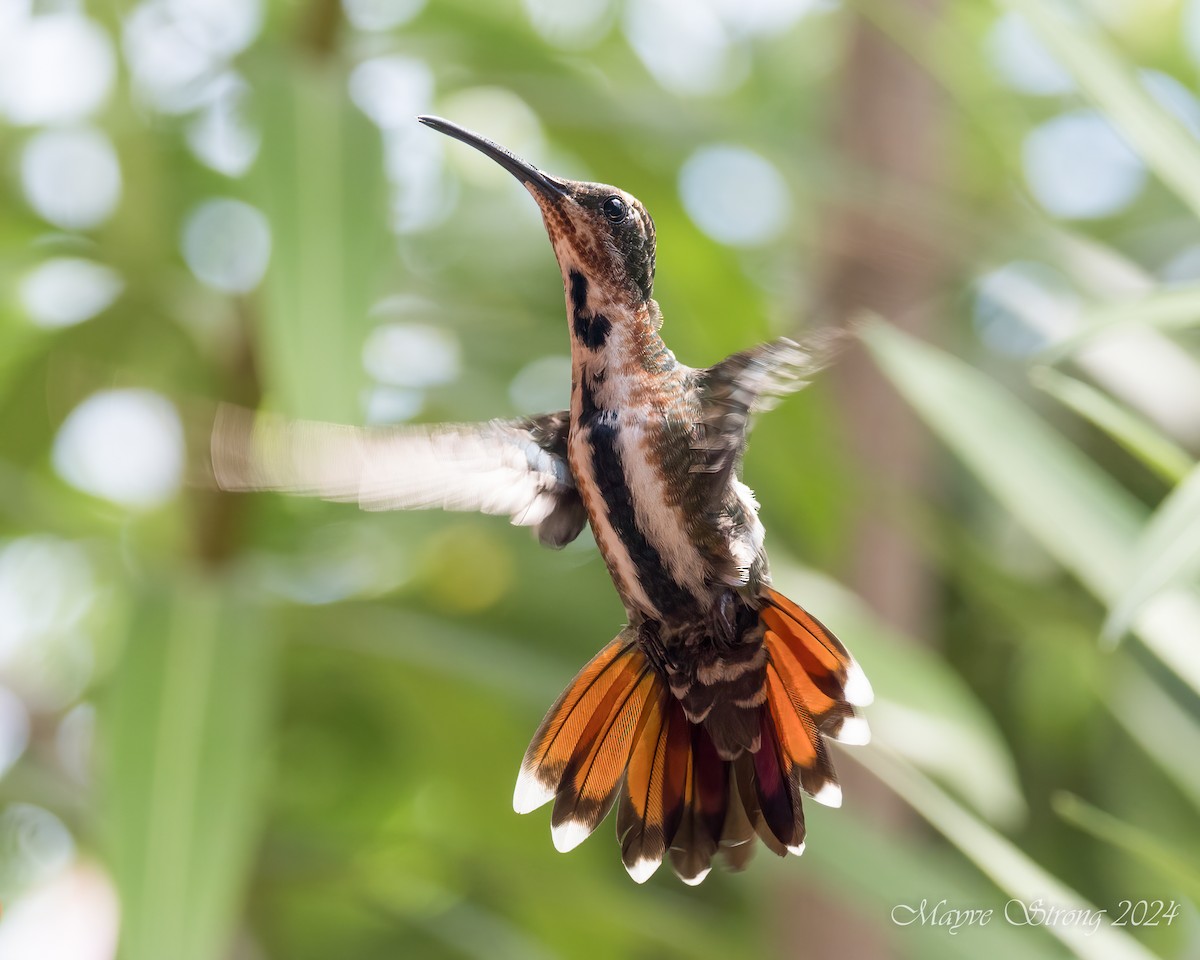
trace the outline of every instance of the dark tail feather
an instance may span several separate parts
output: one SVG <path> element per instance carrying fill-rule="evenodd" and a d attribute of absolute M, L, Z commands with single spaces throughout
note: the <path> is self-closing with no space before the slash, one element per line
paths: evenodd
<path fill-rule="evenodd" d="M 742 793 L 738 780 L 738 776 L 734 763 L 724 762 L 729 776 L 727 816 L 722 829 L 720 844 L 721 853 L 731 870 L 740 871 L 748 865 L 754 853 L 756 832 L 742 800 Z"/>
<path fill-rule="evenodd" d="M 548 712 L 525 755 L 514 796 L 514 808 L 523 814 L 553 799 L 552 831 L 556 848 L 567 851 L 589 836 L 619 798 L 617 829 L 624 864 L 634 881 L 645 882 L 668 856 L 677 875 L 690 885 L 703 881 L 718 850 L 734 870 L 743 868 L 752 856 L 756 835 L 777 855 L 803 852 L 805 833 L 802 794 L 836 807 L 842 798 L 824 740 L 828 737 L 851 743 L 866 743 L 868 730 L 853 708 L 871 701 L 870 685 L 847 651 L 814 617 L 774 591 L 767 591 L 759 617 L 762 627 L 743 641 L 764 650 L 758 692 L 743 690 L 750 671 L 730 671 L 736 684 L 720 692 L 757 723 L 754 749 L 743 749 L 735 759 L 724 759 L 707 722 L 690 722 L 686 704 L 644 655 L 632 633 L 622 633 L 585 667 Z"/>
<path fill-rule="evenodd" d="M 730 798 L 730 774 L 728 763 L 721 760 L 710 738 L 702 726 L 691 725 L 691 747 L 684 799 L 684 810 L 680 827 L 671 845 L 670 852 L 672 868 L 685 883 L 696 885 L 706 877 L 711 868 L 711 862 L 724 836 Z M 743 843 L 753 838 L 751 833 L 738 841 Z"/>

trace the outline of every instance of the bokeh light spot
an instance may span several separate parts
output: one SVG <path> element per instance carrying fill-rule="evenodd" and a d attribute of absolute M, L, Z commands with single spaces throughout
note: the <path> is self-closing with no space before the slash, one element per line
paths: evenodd
<path fill-rule="evenodd" d="M 744 79 L 747 69 L 744 51 L 734 49 L 726 27 L 709 4 L 680 0 L 641 0 L 625 7 L 623 27 L 627 40 L 646 68 L 664 89 L 680 95 L 704 95 L 730 90 Z"/>
<path fill-rule="evenodd" d="M 1007 356 L 1026 357 L 1048 344 L 1047 330 L 1065 330 L 1082 307 L 1080 297 L 1064 276 L 1054 268 L 1037 262 L 1017 261 L 1005 265 L 981 276 L 976 282 L 973 310 L 973 323 L 982 342 L 997 353 Z M 1029 321 L 1038 317 L 1042 325 L 1035 327 Z"/>
<path fill-rule="evenodd" d="M 229 71 L 217 78 L 211 89 L 211 98 L 187 127 L 187 142 L 193 153 L 203 164 L 227 176 L 239 177 L 249 169 L 257 155 L 261 139 L 258 131 L 249 124 L 244 114 L 245 103 L 249 90 L 247 83 L 235 72 Z"/>
<path fill-rule="evenodd" d="M 47 129 L 32 137 L 23 150 L 21 162 L 22 182 L 27 199 L 35 211 L 45 220 L 64 229 L 83 230 L 97 226 L 107 219 L 116 208 L 121 192 L 121 173 L 116 153 L 109 138 L 98 130 L 83 127 Z"/>
<path fill-rule="evenodd" d="M 255 208 L 239 200 L 220 198 L 204 201 L 189 214 L 184 226 L 182 244 L 183 256 L 195 276 L 206 285 L 227 293 L 246 293 L 257 287 L 266 272 L 271 253 L 271 231 L 266 217 Z"/>
<path fill-rule="evenodd" d="M 149 509 L 163 504 L 177 493 L 183 476 L 184 442 L 181 420 L 173 405 L 162 395 L 145 389 L 118 389 L 94 393 L 71 412 L 56 435 L 53 451 L 54 467 L 66 482 L 82 491 L 131 509 Z"/>
<path fill-rule="evenodd" d="M 1018 13 L 1010 12 L 1000 17 L 986 38 L 987 55 L 994 70 L 1008 86 L 1023 93 L 1042 96 L 1060 95 L 1072 91 L 1075 85 L 1070 75 L 1047 49 L 1026 19 Z"/>
<path fill-rule="evenodd" d="M 262 26 L 263 12 L 261 0 L 165 0 L 176 19 L 208 50 L 218 57 L 231 57 L 246 49 L 257 36 Z"/>
<path fill-rule="evenodd" d="M 554 45 L 569 48 L 582 48 L 596 44 L 606 35 L 611 27 L 614 15 L 612 0 L 577 0 L 571 3 L 563 3 L 559 0 L 523 0 L 523 4 L 530 22 L 536 31 L 545 41 Z"/>
<path fill-rule="evenodd" d="M 358 65 L 351 73 L 349 87 L 352 100 L 381 130 L 384 138 L 385 168 L 392 189 L 393 229 L 402 233 L 422 229 L 442 219 L 451 207 L 453 194 L 444 167 L 444 138 L 433 136 L 413 121 L 414 116 L 430 112 L 434 90 L 433 73 L 423 60 L 399 56 L 372 58 Z"/>
<path fill-rule="evenodd" d="M 415 128 L 414 116 L 426 111 L 432 100 L 434 84 L 432 72 L 423 61 L 400 56 L 387 56 L 367 60 L 355 67 L 349 78 L 349 89 L 352 100 L 365 114 L 383 130 L 392 130 L 400 127 Z"/>
<path fill-rule="evenodd" d="M 112 960 L 116 956 L 119 920 L 119 904 L 111 879 L 98 868 L 89 864 L 77 863 L 10 904 L 6 902 L 4 921 L 0 926 L 0 956 L 7 960 Z"/>
<path fill-rule="evenodd" d="M 363 349 L 363 365 L 369 375 L 381 383 L 399 387 L 422 388 L 452 382 L 458 377 L 460 370 L 460 345 L 453 332 L 441 328 L 415 323 L 387 323 L 375 327 L 368 336 Z"/>
<path fill-rule="evenodd" d="M 34 17 L 23 23 L 13 22 L 0 38 L 0 111 L 14 124 L 28 125 L 76 122 L 91 114 L 108 99 L 115 76 L 115 57 L 112 43 L 107 33 L 94 21 L 74 13 L 59 13 Z"/>
<path fill-rule="evenodd" d="M 7 670 L 24 649 L 32 645 L 45 645 L 54 634 L 75 629 L 92 605 L 95 593 L 92 568 L 85 552 L 78 544 L 52 536 L 28 536 L 0 545 L 0 669 Z"/>
<path fill-rule="evenodd" d="M 59 709 L 75 700 L 93 676 L 95 656 L 84 620 L 92 609 L 97 592 L 90 561 L 80 545 L 51 535 L 22 537 L 0 547 L 0 673 L 6 686 L 18 694 L 28 707 L 42 712 Z"/>
<path fill-rule="evenodd" d="M 409 233 L 425 229 L 443 220 L 453 207 L 457 192 L 457 183 L 445 173 L 445 138 L 425 135 L 429 132 L 400 127 L 384 132 L 385 166 L 392 189 L 392 229 L 398 233 Z"/>
<path fill-rule="evenodd" d="M 363 404 L 366 422 L 372 425 L 386 425 L 406 422 L 417 416 L 423 408 L 426 394 L 420 389 L 375 385 L 365 390 Z"/>
<path fill-rule="evenodd" d="M 154 107 L 164 112 L 181 113 L 195 108 L 211 97 L 210 82 L 225 69 L 228 59 L 245 49 L 256 37 L 262 25 L 262 7 L 259 0 L 144 0 L 125 18 L 123 34 L 123 47 L 136 88 Z"/>
<path fill-rule="evenodd" d="M 74 855 L 75 845 L 70 833 L 58 817 L 43 808 L 28 803 L 11 803 L 0 814 L 0 898 L 7 903 L 16 894 L 59 874 L 69 865 Z"/>
<path fill-rule="evenodd" d="M 123 37 L 125 57 L 137 90 L 158 109 L 173 112 L 190 110 L 197 102 L 196 88 L 213 67 L 211 55 L 178 27 L 167 3 L 150 2 L 138 5 L 125 19 Z"/>
<path fill-rule="evenodd" d="M 1098 111 L 1087 109 L 1063 114 L 1045 122 L 1029 133 L 1023 145 L 1023 165 L 1026 180 L 1032 193 L 1041 206 L 1052 215 L 1067 219 L 1092 219 L 1113 215 L 1128 206 L 1142 190 L 1146 180 L 1146 168 L 1107 118 Z"/>
<path fill-rule="evenodd" d="M 690 217 L 705 234 L 722 243 L 737 246 L 750 246 L 764 243 L 776 237 L 787 225 L 791 209 L 790 193 L 782 176 L 772 164 L 760 155 L 742 147 L 716 145 L 699 149 L 685 163 L 680 173 L 679 189 L 684 206 Z"/>
<path fill-rule="evenodd" d="M 21 282 L 18 292 L 21 302 L 34 324 L 47 328 L 58 328 L 74 325 L 89 319 L 108 308 L 122 291 L 124 284 L 120 276 L 111 268 L 80 258 L 63 257 L 49 260 L 34 268 Z"/>

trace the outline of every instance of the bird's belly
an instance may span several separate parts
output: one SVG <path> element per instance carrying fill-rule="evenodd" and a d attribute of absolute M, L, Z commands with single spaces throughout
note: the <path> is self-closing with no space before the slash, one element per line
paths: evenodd
<path fill-rule="evenodd" d="M 600 550 L 616 586 L 628 608 L 654 620 L 693 618 L 707 607 L 708 593 L 705 559 L 690 534 L 679 503 L 678 491 L 658 452 L 663 448 L 653 417 L 606 410 L 574 425 L 567 448 L 570 464 Z"/>

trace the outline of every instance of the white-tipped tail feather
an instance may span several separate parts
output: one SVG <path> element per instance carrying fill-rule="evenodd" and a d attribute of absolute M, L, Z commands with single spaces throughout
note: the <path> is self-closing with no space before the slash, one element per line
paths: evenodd
<path fill-rule="evenodd" d="M 534 774 L 522 769 L 518 777 L 513 798 L 513 808 L 517 814 L 526 814 L 537 809 L 554 799 L 555 791 L 542 783 Z"/>
<path fill-rule="evenodd" d="M 842 790 L 838 784 L 831 782 L 827 782 L 812 796 L 815 801 L 829 807 L 836 808 L 841 806 L 842 802 Z"/>
<path fill-rule="evenodd" d="M 658 869 L 661 865 L 661 860 L 647 859 L 641 859 L 626 865 L 626 868 L 629 875 L 636 883 L 641 884 L 645 883 Z"/>
<path fill-rule="evenodd" d="M 874 694 L 872 686 L 865 673 L 855 660 L 851 660 L 847 669 L 847 674 L 844 689 L 844 695 L 847 702 L 855 706 L 868 706 L 874 701 Z"/>
<path fill-rule="evenodd" d="M 871 739 L 871 733 L 869 724 L 863 717 L 852 716 L 843 720 L 840 727 L 832 738 L 845 745 L 867 745 Z"/>
<path fill-rule="evenodd" d="M 571 851 L 585 840 L 592 832 L 588 826 L 577 821 L 572 820 L 562 824 L 552 826 L 552 839 L 555 847 L 559 852 L 564 853 Z"/>
<path fill-rule="evenodd" d="M 710 867 L 703 870 L 694 876 L 691 877 L 680 875 L 680 879 L 686 884 L 690 886 L 696 886 L 703 882 L 703 881 L 711 871 L 711 867 Z"/>

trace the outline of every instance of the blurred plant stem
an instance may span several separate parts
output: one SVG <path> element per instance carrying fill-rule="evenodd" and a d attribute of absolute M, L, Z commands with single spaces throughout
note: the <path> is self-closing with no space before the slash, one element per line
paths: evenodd
<path fill-rule="evenodd" d="M 859 17 L 851 34 L 840 103 L 834 119 L 835 135 L 855 175 L 895 186 L 864 202 L 836 206 L 827 210 L 819 313 L 844 326 L 864 311 L 877 312 L 907 331 L 926 336 L 933 328 L 932 304 L 945 274 L 945 258 L 923 230 L 887 214 L 897 201 L 893 191 L 935 188 L 942 176 L 938 142 L 941 136 L 943 97 L 933 80 L 869 20 Z M 919 423 L 862 353 L 847 357 L 836 371 L 846 433 L 867 476 L 885 479 L 887 487 L 903 496 L 921 493 L 927 482 L 926 444 Z M 876 501 L 876 506 L 859 513 L 847 579 L 883 618 L 912 636 L 926 636 L 931 599 L 929 574 L 897 518 L 894 503 Z M 906 0 L 906 5 L 932 21 L 938 10 L 929 0 Z"/>
<path fill-rule="evenodd" d="M 945 97 L 929 74 L 865 15 L 856 15 L 851 26 L 833 123 L 834 137 L 857 180 L 934 192 L 944 178 L 940 157 Z M 828 207 L 823 228 L 825 262 L 818 265 L 820 314 L 843 327 L 864 311 L 879 312 L 912 333 L 928 334 L 933 324 L 931 307 L 946 271 L 945 257 L 922 221 L 896 217 L 895 186 L 880 189 L 878 196 Z M 919 422 L 860 350 L 841 363 L 834 374 L 842 404 L 844 429 L 867 478 L 884 478 L 901 498 L 916 495 L 928 484 L 927 444 Z M 896 519 L 896 498 L 882 499 L 877 488 L 854 524 L 847 581 L 886 623 L 915 638 L 929 636 L 933 583 L 929 571 L 904 525 Z M 880 957 L 890 956 L 887 932 L 810 888 L 790 907 L 786 942 L 790 952 Z M 852 793 L 883 823 L 908 824 L 912 816 L 894 796 L 866 780 L 853 785 Z M 941 13 L 939 0 L 901 0 L 906 13 L 932 28 Z"/>
<path fill-rule="evenodd" d="M 342 6 L 339 0 L 314 0 L 301 12 L 297 42 L 298 47 L 318 60 L 326 60 L 336 51 L 338 40 L 343 22 Z"/>
<path fill-rule="evenodd" d="M 244 515 L 252 505 L 245 497 L 219 490 L 207 483 L 193 491 L 196 551 L 204 566 L 213 569 L 219 568 L 235 554 L 241 542 L 240 529 Z M 220 395 L 223 400 L 251 409 L 256 408 L 261 400 L 261 385 L 252 345 L 251 331 L 255 322 L 255 313 L 252 301 L 242 298 L 237 301 L 237 324 L 233 344 L 219 368 Z M 201 418 L 202 435 L 192 439 L 194 444 L 203 445 L 204 453 L 195 462 L 206 463 L 208 438 L 211 426 L 207 418 Z"/>

